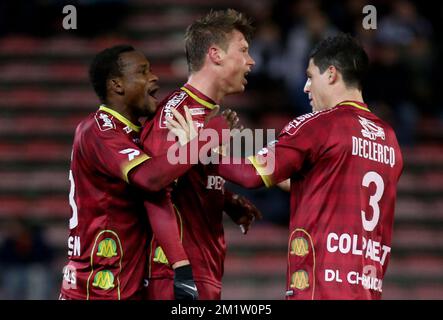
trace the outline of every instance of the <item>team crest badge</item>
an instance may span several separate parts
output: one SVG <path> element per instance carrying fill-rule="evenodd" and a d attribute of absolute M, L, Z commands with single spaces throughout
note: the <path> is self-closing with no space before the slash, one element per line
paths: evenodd
<path fill-rule="evenodd" d="M 382 138 L 380 139 L 385 140 L 385 133 L 383 128 L 377 125 L 372 121 L 360 116 L 357 117 L 359 117 L 359 121 L 363 128 L 361 132 L 363 136 L 370 139 L 371 140 L 375 140 L 378 138 Z"/>

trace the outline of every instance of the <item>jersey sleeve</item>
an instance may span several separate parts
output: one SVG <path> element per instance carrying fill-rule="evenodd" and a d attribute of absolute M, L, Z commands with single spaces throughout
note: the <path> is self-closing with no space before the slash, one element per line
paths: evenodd
<path fill-rule="evenodd" d="M 131 170 L 151 158 L 139 148 L 139 147 L 124 135 L 115 130 L 108 130 L 110 131 L 96 132 L 96 134 L 86 135 L 82 138 L 86 141 L 81 145 L 85 146 L 82 153 L 92 161 L 97 170 L 105 174 L 116 178 L 120 178 L 127 182 L 128 182 L 128 175 Z"/>
<path fill-rule="evenodd" d="M 281 182 L 289 178 L 296 173 L 303 174 L 303 169 L 308 167 L 314 163 L 322 151 L 322 140 L 327 139 L 327 129 L 324 123 L 325 122 L 315 118 L 302 121 L 296 119 L 290 122 L 281 132 L 277 140 L 270 143 L 257 154 L 248 158 L 262 179 L 265 186 L 269 187 Z"/>
<path fill-rule="evenodd" d="M 171 200 L 169 191 L 163 188 L 163 190 L 145 199 L 144 203 L 152 230 L 158 242 L 165 254 L 171 266 L 178 261 L 189 259 L 188 258 L 181 243 L 180 233 Z"/>

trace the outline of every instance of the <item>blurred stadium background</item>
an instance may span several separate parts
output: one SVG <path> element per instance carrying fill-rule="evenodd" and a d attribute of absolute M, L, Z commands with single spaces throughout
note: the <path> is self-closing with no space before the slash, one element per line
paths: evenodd
<path fill-rule="evenodd" d="M 391 260 L 383 287 L 384 299 L 443 299 L 443 109 L 439 93 L 443 92 L 442 33 L 443 2 L 375 0 L 369 3 L 377 8 L 377 30 L 362 29 L 364 0 L 341 1 L 291 0 L 71 0 L 1 0 L 0 5 L 0 299 L 57 299 L 67 252 L 68 220 L 71 215 L 68 199 L 69 186 L 68 173 L 72 139 L 76 124 L 85 116 L 97 108 L 97 100 L 87 80 L 87 68 L 92 56 L 105 47 L 120 43 L 129 43 L 145 52 L 160 80 L 161 88 L 160 97 L 185 82 L 187 73 L 183 48 L 183 36 L 186 25 L 212 8 L 235 8 L 246 13 L 254 19 L 257 32 L 251 44 L 251 53 L 256 63 L 245 94 L 229 97 L 224 104 L 235 109 L 248 127 L 281 129 L 290 119 L 310 110 L 306 98 L 302 92 L 308 53 L 313 44 L 326 35 L 339 31 L 349 32 L 359 37 L 370 55 L 372 65 L 365 89 L 365 98 L 372 110 L 393 125 L 401 143 L 405 161 L 405 170 L 399 185 Z M 248 191 L 234 187 L 236 191 L 249 195 L 265 215 L 265 220 L 256 224 L 247 236 L 242 236 L 237 226 L 227 219 L 225 224 L 228 252 L 225 267 L 223 299 L 282 299 L 284 295 L 287 239 L 288 195 L 276 189 Z M 77 7 L 77 30 L 64 30 L 62 8 L 69 3 Z"/>

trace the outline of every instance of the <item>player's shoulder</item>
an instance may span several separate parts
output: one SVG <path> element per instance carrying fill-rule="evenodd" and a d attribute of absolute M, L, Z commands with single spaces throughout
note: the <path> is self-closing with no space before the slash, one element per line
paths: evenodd
<path fill-rule="evenodd" d="M 332 109 L 320 111 L 316 111 L 309 113 L 304 114 L 297 117 L 289 122 L 283 129 L 279 135 L 287 135 L 291 136 L 295 135 L 302 130 L 308 128 L 312 129 L 313 128 L 323 128 L 323 129 L 331 124 L 331 119 L 337 112 L 337 108 L 332 108 Z"/>
<path fill-rule="evenodd" d="M 166 129 L 166 119 L 173 118 L 173 114 L 171 110 L 175 109 L 182 114 L 184 114 L 184 106 L 187 106 L 192 116 L 201 116 L 205 115 L 205 107 L 199 104 L 185 91 L 181 89 L 177 89 L 170 94 L 164 99 L 159 103 L 158 109 L 157 113 L 155 117 L 156 121 L 155 125 L 162 129 Z"/>
<path fill-rule="evenodd" d="M 355 116 L 358 121 L 358 127 L 364 137 L 373 140 L 378 137 L 384 139 L 385 141 L 385 137 L 390 136 L 395 137 L 395 132 L 389 123 L 380 118 L 372 112 L 358 112 Z"/>
<path fill-rule="evenodd" d="M 84 136 L 91 140 L 94 136 L 98 138 L 103 137 L 119 135 L 121 132 L 122 126 L 120 122 L 114 116 L 104 111 L 100 109 L 88 115 L 84 120 L 79 123 L 76 130 L 76 134 Z"/>
<path fill-rule="evenodd" d="M 113 130 L 115 131 L 117 129 L 117 125 L 115 120 L 113 116 L 102 110 L 98 110 L 94 113 L 93 117 L 95 124 L 94 129 L 99 131 L 100 132 L 105 132 Z"/>

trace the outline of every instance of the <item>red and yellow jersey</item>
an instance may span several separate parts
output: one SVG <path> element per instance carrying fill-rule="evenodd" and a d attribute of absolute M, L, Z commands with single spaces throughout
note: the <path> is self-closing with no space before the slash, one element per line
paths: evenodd
<path fill-rule="evenodd" d="M 347 101 L 329 110 L 307 114 L 293 120 L 282 131 L 277 142 L 250 159 L 262 177 L 265 184 L 269 186 L 289 178 L 291 179 L 290 203 L 290 235 L 288 243 L 287 299 L 381 299 L 383 278 L 390 258 L 393 223 L 397 184 L 403 168 L 403 158 L 395 134 L 391 127 L 376 116 L 362 103 Z"/>
<path fill-rule="evenodd" d="M 191 263 L 195 280 L 207 282 L 221 287 L 221 281 L 226 248 L 222 221 L 223 215 L 224 193 L 224 180 L 217 173 L 216 166 L 199 164 L 194 166 L 184 175 L 177 179 L 173 187 L 172 200 L 176 211 L 183 247 Z M 155 117 L 145 126 L 141 135 L 141 139 L 144 151 L 153 156 L 166 154 L 175 141 L 167 141 L 168 131 L 166 124 L 166 118 L 172 118 L 171 107 L 175 109 L 184 115 L 184 106 L 188 106 L 194 122 L 198 128 L 202 128 L 207 114 L 212 110 L 216 103 L 186 83 L 180 90 L 175 91 L 160 103 Z M 150 278 L 173 278 L 173 272 L 163 251 L 156 240 L 155 235 L 150 247 L 148 272 Z"/>
<path fill-rule="evenodd" d="M 73 146 L 70 173 L 69 177 L 71 184 L 69 199 L 73 214 L 69 222 L 70 232 L 68 242 L 69 264 L 65 267 L 62 288 L 62 295 L 69 299 L 127 299 L 138 298 L 142 289 L 147 259 L 147 244 L 150 237 L 149 225 L 140 192 L 127 183 L 129 171 L 149 158 L 139 147 L 139 133 L 141 129 L 113 110 L 101 105 L 99 110 L 80 123 L 76 130 Z"/>

